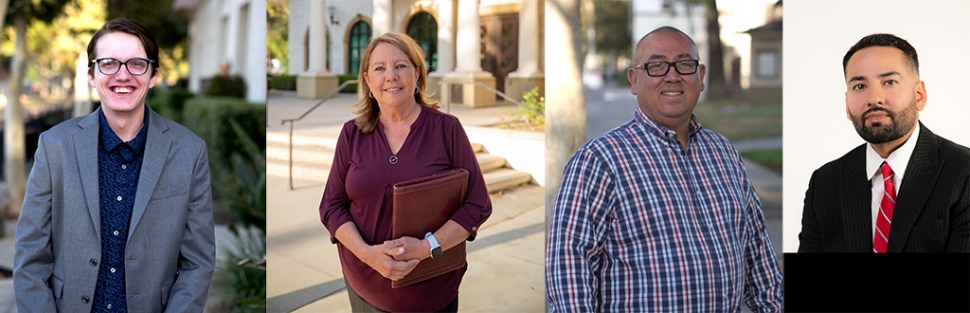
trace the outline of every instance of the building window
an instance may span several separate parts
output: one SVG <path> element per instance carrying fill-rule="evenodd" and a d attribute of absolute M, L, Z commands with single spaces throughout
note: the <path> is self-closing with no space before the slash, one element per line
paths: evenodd
<path fill-rule="evenodd" d="M 433 16 L 426 12 L 421 12 L 414 15 L 408 24 L 407 33 L 422 49 L 425 55 L 427 71 L 432 72 L 437 69 L 437 24 Z"/>
<path fill-rule="evenodd" d="M 363 21 L 359 21 L 352 26 L 349 43 L 349 63 L 347 67 L 348 71 L 346 74 L 355 74 L 359 73 L 359 66 L 367 45 L 372 35 L 372 29 L 370 25 Z"/>
<path fill-rule="evenodd" d="M 776 78 L 778 70 L 777 65 L 777 51 L 760 51 L 757 55 L 757 62 L 758 67 L 757 74 L 759 78 Z"/>
<path fill-rule="evenodd" d="M 306 72 L 309 70 L 309 54 L 310 56 L 309 47 L 309 29 L 307 29 L 305 33 L 305 34 L 303 42 L 303 62 L 303 71 Z"/>

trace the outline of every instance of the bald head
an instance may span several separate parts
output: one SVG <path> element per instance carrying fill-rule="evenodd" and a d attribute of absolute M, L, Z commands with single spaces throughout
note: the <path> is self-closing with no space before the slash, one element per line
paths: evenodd
<path fill-rule="evenodd" d="M 690 44 L 694 56 L 698 55 L 696 43 L 685 33 L 676 28 L 668 26 L 662 26 L 648 33 L 641 38 L 636 45 L 634 59 L 635 63 L 639 63 L 646 62 L 646 60 L 649 56 L 641 55 L 645 49 L 641 49 L 641 46 L 647 44 L 649 38 L 653 36 L 662 34 L 666 35 L 671 34 L 678 35 Z"/>

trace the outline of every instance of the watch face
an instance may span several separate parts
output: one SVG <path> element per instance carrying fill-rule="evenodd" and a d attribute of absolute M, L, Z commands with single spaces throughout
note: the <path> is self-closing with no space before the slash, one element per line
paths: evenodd
<path fill-rule="evenodd" d="M 436 258 L 441 257 L 442 253 L 442 249 L 440 247 L 436 247 L 436 248 L 432 250 L 432 258 Z"/>

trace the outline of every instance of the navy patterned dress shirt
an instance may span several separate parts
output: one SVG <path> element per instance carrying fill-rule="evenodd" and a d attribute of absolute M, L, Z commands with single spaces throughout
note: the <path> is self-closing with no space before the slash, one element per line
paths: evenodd
<path fill-rule="evenodd" d="M 101 258 L 92 312 L 126 312 L 125 259 L 125 251 L 130 221 L 147 136 L 148 114 L 146 110 L 143 126 L 134 139 L 124 143 L 107 124 L 103 111 L 100 115 L 100 134 L 98 158 L 98 177 L 100 202 Z"/>

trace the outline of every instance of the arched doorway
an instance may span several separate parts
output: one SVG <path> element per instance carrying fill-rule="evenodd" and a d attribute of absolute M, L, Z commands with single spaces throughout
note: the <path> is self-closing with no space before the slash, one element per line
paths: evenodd
<path fill-rule="evenodd" d="M 372 28 L 366 21 L 358 21 L 352 26 L 349 40 L 348 63 L 346 74 L 357 74 L 359 71 L 359 66 L 367 45 L 372 36 Z"/>
<path fill-rule="evenodd" d="M 310 31 L 308 27 L 305 32 L 303 44 L 303 71 L 305 72 L 309 71 L 310 67 L 310 60 L 311 56 L 310 47 Z M 325 65 L 329 71 L 330 66 L 331 52 L 330 54 L 331 44 L 331 39 L 329 34 L 326 30 L 324 33 L 325 41 Z"/>
<path fill-rule="evenodd" d="M 416 42 L 422 49 L 426 58 L 426 66 L 429 72 L 434 72 L 437 68 L 437 25 L 436 21 L 432 15 L 426 12 L 420 12 L 411 17 L 407 27 L 407 34 L 416 41 Z"/>
<path fill-rule="evenodd" d="M 518 68 L 518 30 L 519 18 L 518 13 L 501 14 L 482 16 L 480 20 L 481 29 L 482 65 L 483 70 L 491 73 L 496 78 L 496 88 L 504 93 L 507 75 Z"/>

